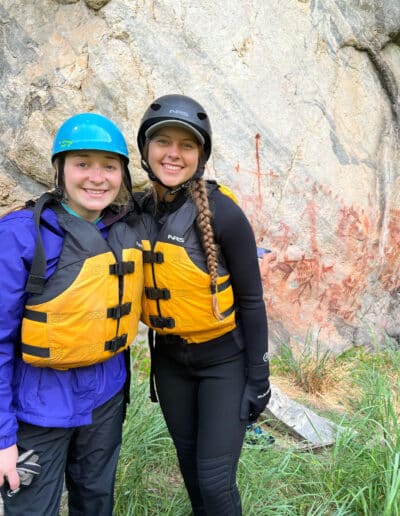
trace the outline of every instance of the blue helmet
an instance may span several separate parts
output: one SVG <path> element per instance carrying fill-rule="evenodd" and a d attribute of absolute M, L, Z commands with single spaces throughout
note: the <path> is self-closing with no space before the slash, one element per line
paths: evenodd
<path fill-rule="evenodd" d="M 102 115 L 94 113 L 82 113 L 73 116 L 66 120 L 57 131 L 53 144 L 51 159 L 53 163 L 58 154 L 74 150 L 91 150 L 106 151 L 119 154 L 127 165 L 129 161 L 129 154 L 126 142 L 122 133 L 116 125 L 110 120 Z"/>

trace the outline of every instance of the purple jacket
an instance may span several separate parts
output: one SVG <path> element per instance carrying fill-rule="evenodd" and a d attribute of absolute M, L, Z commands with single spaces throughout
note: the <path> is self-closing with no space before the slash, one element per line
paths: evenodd
<path fill-rule="evenodd" d="M 126 370 L 124 353 L 120 353 L 108 361 L 90 366 L 63 371 L 47 368 L 37 368 L 23 362 L 16 354 L 20 337 L 20 326 L 26 299 L 25 287 L 35 249 L 37 232 L 33 218 L 33 212 L 29 210 L 22 210 L 11 213 L 0 220 L 0 450 L 17 443 L 18 420 L 44 427 L 72 427 L 90 424 L 93 410 L 107 401 L 123 387 L 126 379 Z M 56 214 L 50 209 L 45 209 L 42 215 L 41 233 L 47 261 L 47 278 L 54 272 L 60 255 L 65 234 L 58 223 Z M 97 226 L 104 238 L 108 237 L 108 228 L 100 221 Z"/>

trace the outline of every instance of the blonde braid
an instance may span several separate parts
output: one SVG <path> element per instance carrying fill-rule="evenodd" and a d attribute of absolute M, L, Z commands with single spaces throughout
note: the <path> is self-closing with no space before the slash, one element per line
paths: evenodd
<path fill-rule="evenodd" d="M 197 221 L 202 235 L 203 245 L 206 257 L 207 267 L 211 280 L 212 304 L 212 308 L 214 315 L 217 320 L 224 319 L 219 310 L 217 296 L 218 288 L 217 284 L 218 272 L 218 253 L 213 230 L 211 223 L 212 214 L 210 209 L 206 187 L 204 179 L 199 178 L 191 181 L 189 187 L 189 191 L 198 212 Z"/>

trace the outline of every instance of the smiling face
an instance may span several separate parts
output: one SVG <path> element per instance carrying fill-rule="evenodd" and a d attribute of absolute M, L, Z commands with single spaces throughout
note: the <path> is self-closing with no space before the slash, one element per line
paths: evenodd
<path fill-rule="evenodd" d="M 190 131 L 180 127 L 168 126 L 162 128 L 151 137 L 148 147 L 148 163 L 155 176 L 158 178 L 165 187 L 172 188 L 176 187 L 184 183 L 194 175 L 198 166 L 200 155 L 200 146 L 194 135 Z M 157 191 L 162 185 L 156 184 Z"/>
<path fill-rule="evenodd" d="M 79 150 L 66 153 L 64 168 L 64 187 L 68 206 L 83 218 L 89 221 L 93 221 L 100 216 L 102 210 L 112 203 L 117 197 L 121 187 L 123 178 L 123 165 L 119 155 L 113 153 L 100 151 Z"/>

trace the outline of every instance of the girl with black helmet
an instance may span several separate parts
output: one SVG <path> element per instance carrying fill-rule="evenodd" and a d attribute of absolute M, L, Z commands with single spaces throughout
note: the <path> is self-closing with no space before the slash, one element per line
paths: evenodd
<path fill-rule="evenodd" d="M 153 184 L 152 193 L 141 194 L 143 217 L 150 239 L 143 242 L 144 292 L 142 307 L 142 319 L 155 333 L 155 344 L 150 340 L 155 387 L 151 382 L 151 394 L 154 402 L 158 398 L 170 433 L 176 448 L 181 470 L 195 515 L 220 516 L 241 515 L 241 500 L 236 484 L 236 470 L 247 423 L 256 420 L 269 401 L 270 395 L 267 343 L 267 321 L 257 257 L 256 243 L 249 222 L 229 191 L 214 182 L 203 180 L 204 169 L 211 152 L 212 142 L 211 126 L 206 112 L 197 101 L 182 95 L 166 95 L 154 101 L 143 115 L 137 138 L 143 165 Z"/>
<path fill-rule="evenodd" d="M 131 197 L 127 145 L 119 128 L 110 119 L 94 113 L 82 113 L 65 120 L 54 138 L 52 158 L 56 173 L 55 189 L 43 195 L 26 209 L 15 211 L 0 219 L 0 240 L 7 243 L 0 252 L 0 479 L 6 515 L 58 516 L 65 477 L 70 515 L 111 516 L 113 509 L 113 491 L 129 382 L 128 347 L 137 334 L 143 283 L 141 251 L 135 244 L 140 238 L 138 220 L 133 212 L 127 217 L 128 202 Z"/>

